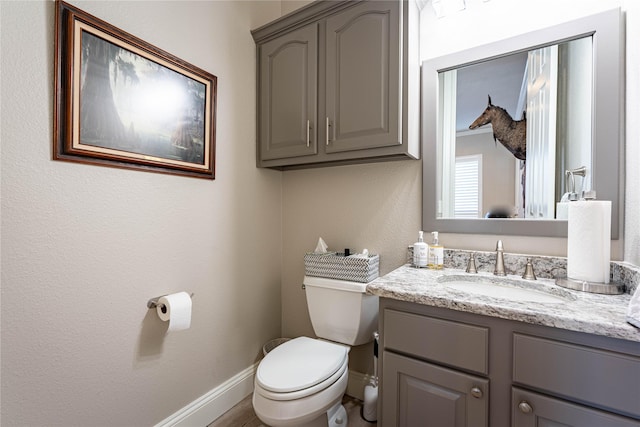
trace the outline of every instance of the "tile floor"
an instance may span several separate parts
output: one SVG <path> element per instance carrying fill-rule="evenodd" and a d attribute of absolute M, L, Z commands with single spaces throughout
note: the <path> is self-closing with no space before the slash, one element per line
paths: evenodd
<path fill-rule="evenodd" d="M 258 419 L 253 410 L 252 403 L 252 396 L 250 395 L 209 425 L 207 427 L 265 427 L 265 425 Z M 377 423 L 371 423 L 364 420 L 361 415 L 362 402 L 354 398 L 345 395 L 343 399 L 343 404 L 347 412 L 348 422 L 348 427 L 366 427 L 377 426 Z"/>

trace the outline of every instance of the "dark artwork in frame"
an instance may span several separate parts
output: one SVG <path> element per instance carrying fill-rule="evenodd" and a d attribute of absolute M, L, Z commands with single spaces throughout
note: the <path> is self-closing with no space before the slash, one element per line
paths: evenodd
<path fill-rule="evenodd" d="M 62 1 L 56 3 L 56 70 L 54 149 L 53 159 L 210 179 L 215 179 L 215 134 L 217 77 L 141 40 Z"/>

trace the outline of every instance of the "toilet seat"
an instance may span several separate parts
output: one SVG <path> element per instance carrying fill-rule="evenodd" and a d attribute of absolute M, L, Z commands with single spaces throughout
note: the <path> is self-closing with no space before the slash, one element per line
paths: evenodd
<path fill-rule="evenodd" d="M 289 400 L 298 399 L 318 392 L 328 387 L 339 379 L 347 369 L 348 361 L 348 349 L 340 345 L 306 337 L 300 337 L 282 344 L 267 354 L 258 367 L 256 375 L 256 391 L 265 397 L 274 400 Z"/>
<path fill-rule="evenodd" d="M 321 392 L 329 387 L 330 387 L 344 376 L 348 374 L 347 363 L 346 361 L 343 366 L 330 377 L 324 381 L 313 386 L 292 392 L 280 393 L 267 390 L 262 387 L 256 382 L 254 391 L 268 399 L 278 401 L 289 401 L 301 399 Z"/>
<path fill-rule="evenodd" d="M 283 427 L 297 427 L 317 418 L 327 411 L 333 406 L 340 403 L 346 390 L 349 376 L 346 369 L 340 378 L 326 388 L 314 394 L 300 398 L 286 401 L 270 399 L 262 395 L 263 390 L 256 384 L 255 391 L 253 394 L 252 402 L 256 414 L 260 420 L 267 425 Z"/>

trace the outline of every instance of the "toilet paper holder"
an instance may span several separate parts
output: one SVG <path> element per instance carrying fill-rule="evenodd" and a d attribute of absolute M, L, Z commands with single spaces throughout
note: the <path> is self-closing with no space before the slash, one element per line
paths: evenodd
<path fill-rule="evenodd" d="M 159 299 L 166 295 L 164 295 L 149 299 L 147 303 L 148 310 L 149 309 L 153 309 L 157 307 Z M 191 294 L 190 292 L 190 296 L 192 299 L 194 295 L 193 291 Z"/>

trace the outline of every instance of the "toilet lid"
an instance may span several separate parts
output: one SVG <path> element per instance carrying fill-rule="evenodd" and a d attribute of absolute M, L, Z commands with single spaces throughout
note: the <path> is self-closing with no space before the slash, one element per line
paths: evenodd
<path fill-rule="evenodd" d="M 267 354 L 258 367 L 256 375 L 256 382 L 266 390 L 279 393 L 287 393 L 309 388 L 324 381 L 338 371 L 345 363 L 349 351 L 344 346 L 306 337 L 300 337 L 282 344 Z"/>

